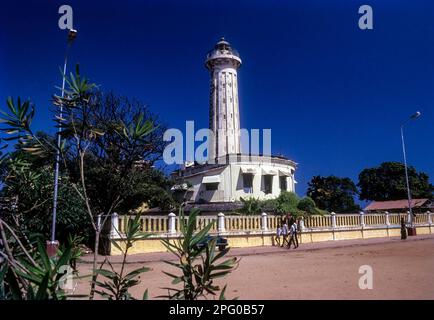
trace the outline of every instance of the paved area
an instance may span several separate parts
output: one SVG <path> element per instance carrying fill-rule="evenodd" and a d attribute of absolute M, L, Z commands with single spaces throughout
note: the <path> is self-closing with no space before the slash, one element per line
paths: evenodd
<path fill-rule="evenodd" d="M 239 297 L 241 299 L 434 299 L 434 235 L 412 237 L 404 241 L 397 238 L 383 238 L 359 240 L 334 241 L 301 245 L 298 249 L 288 249 L 277 247 L 232 248 L 229 255 L 240 257 L 240 262 L 236 270 L 227 277 L 218 281 L 219 285 L 228 283 L 227 298 Z M 145 289 L 149 288 L 151 298 L 167 293 L 160 287 L 170 286 L 170 279 L 161 271 L 178 272 L 161 260 L 173 260 L 173 255 L 166 253 L 150 253 L 129 256 L 127 271 L 145 265 L 153 270 L 143 274 L 140 285 L 134 288 L 133 295 L 139 298 Z M 373 290 L 363 290 L 359 289 L 359 268 L 363 265 L 371 266 L 373 271 Z M 81 275 L 91 272 L 91 258 L 88 254 L 79 265 Z M 76 293 L 87 293 L 89 284 L 82 279 Z M 119 267 L 120 257 L 109 257 L 115 267 Z"/>

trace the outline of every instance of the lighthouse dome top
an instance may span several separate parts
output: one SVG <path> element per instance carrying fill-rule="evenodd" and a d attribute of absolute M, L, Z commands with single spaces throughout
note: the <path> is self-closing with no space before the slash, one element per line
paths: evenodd
<path fill-rule="evenodd" d="M 237 68 L 241 65 L 241 60 L 238 51 L 231 47 L 230 43 L 222 37 L 215 45 L 214 48 L 207 53 L 205 64 L 206 67 L 211 70 L 214 66 L 224 64 L 230 64 Z"/>

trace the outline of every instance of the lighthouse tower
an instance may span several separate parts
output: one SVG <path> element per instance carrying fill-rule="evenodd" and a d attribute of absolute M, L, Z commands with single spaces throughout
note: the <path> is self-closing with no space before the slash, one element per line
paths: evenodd
<path fill-rule="evenodd" d="M 205 66 L 210 71 L 210 94 L 209 127 L 213 132 L 214 139 L 209 136 L 208 151 L 208 161 L 204 163 L 195 162 L 188 166 L 184 166 L 174 172 L 171 177 L 180 182 L 173 187 L 174 192 L 181 191 L 177 194 L 185 201 L 189 203 L 186 207 L 187 211 L 194 207 L 213 214 L 226 211 L 233 212 L 241 207 L 240 199 L 253 198 L 262 200 L 275 199 L 284 191 L 295 191 L 295 171 L 298 165 L 293 161 L 282 156 L 265 156 L 248 152 L 241 153 L 240 121 L 237 72 L 242 62 L 237 51 L 233 49 L 229 43 L 222 38 L 206 56 Z"/>
<path fill-rule="evenodd" d="M 221 38 L 214 47 L 207 55 L 205 65 L 210 72 L 211 81 L 210 82 L 210 101 L 209 126 L 214 134 L 214 138 L 209 147 L 209 161 L 228 154 L 235 154 L 240 153 L 240 124 L 239 107 L 238 90 L 237 71 L 241 64 L 241 60 L 237 51 L 233 49 L 225 39 Z"/>

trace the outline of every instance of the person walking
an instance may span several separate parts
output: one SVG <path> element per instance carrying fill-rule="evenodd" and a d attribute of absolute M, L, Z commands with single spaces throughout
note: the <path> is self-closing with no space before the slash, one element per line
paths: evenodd
<path fill-rule="evenodd" d="M 281 233 L 283 238 L 282 241 L 281 247 L 282 247 L 286 244 L 284 243 L 288 244 L 288 237 L 289 231 L 288 226 L 286 222 L 285 221 L 282 227 Z"/>
<path fill-rule="evenodd" d="M 401 221 L 401 240 L 403 240 L 407 239 L 407 233 L 406 224 L 404 219 L 402 216 Z"/>
<path fill-rule="evenodd" d="M 282 228 L 280 224 L 279 223 L 277 227 L 275 239 L 277 246 L 281 246 L 281 240 L 282 232 Z"/>
<path fill-rule="evenodd" d="M 294 234 L 296 246 L 297 249 L 299 245 L 298 239 L 299 229 L 300 231 L 299 222 L 300 224 L 299 219 L 295 219 L 294 224 L 294 230 L 295 228 L 294 232 L 295 232 Z"/>
<path fill-rule="evenodd" d="M 293 219 L 292 215 L 289 211 L 286 215 L 285 220 L 289 227 L 291 226 Z"/>
<path fill-rule="evenodd" d="M 295 220 L 294 220 L 290 227 L 289 231 L 290 239 L 288 245 L 288 249 L 290 249 L 292 244 L 294 245 L 294 249 L 297 248 L 298 248 L 297 229 L 297 224 Z"/>

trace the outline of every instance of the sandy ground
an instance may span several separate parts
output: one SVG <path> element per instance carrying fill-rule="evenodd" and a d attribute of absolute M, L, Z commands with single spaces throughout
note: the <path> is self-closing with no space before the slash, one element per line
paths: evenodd
<path fill-rule="evenodd" d="M 218 282 L 220 284 L 228 283 L 227 298 L 252 299 L 401 299 L 434 299 L 434 236 L 417 236 L 405 241 L 396 238 L 349 241 L 341 241 L 302 245 L 297 249 L 285 249 L 273 247 L 264 247 L 232 249 L 231 254 L 241 258 L 238 268 L 229 276 Z M 132 290 L 133 296 L 139 298 L 148 287 L 151 299 L 166 293 L 161 287 L 170 286 L 170 279 L 161 271 L 178 272 L 160 260 L 173 258 L 171 254 L 163 253 L 154 254 L 130 255 L 127 272 L 144 265 L 153 269 L 141 276 L 141 283 Z M 359 289 L 359 268 L 363 265 L 370 265 L 373 271 L 373 290 L 363 290 Z M 91 269 L 90 259 L 88 255 L 79 265 L 80 275 L 89 274 Z M 75 293 L 88 293 L 89 283 L 81 279 Z M 113 266 L 119 268 L 119 257 L 112 257 Z"/>

